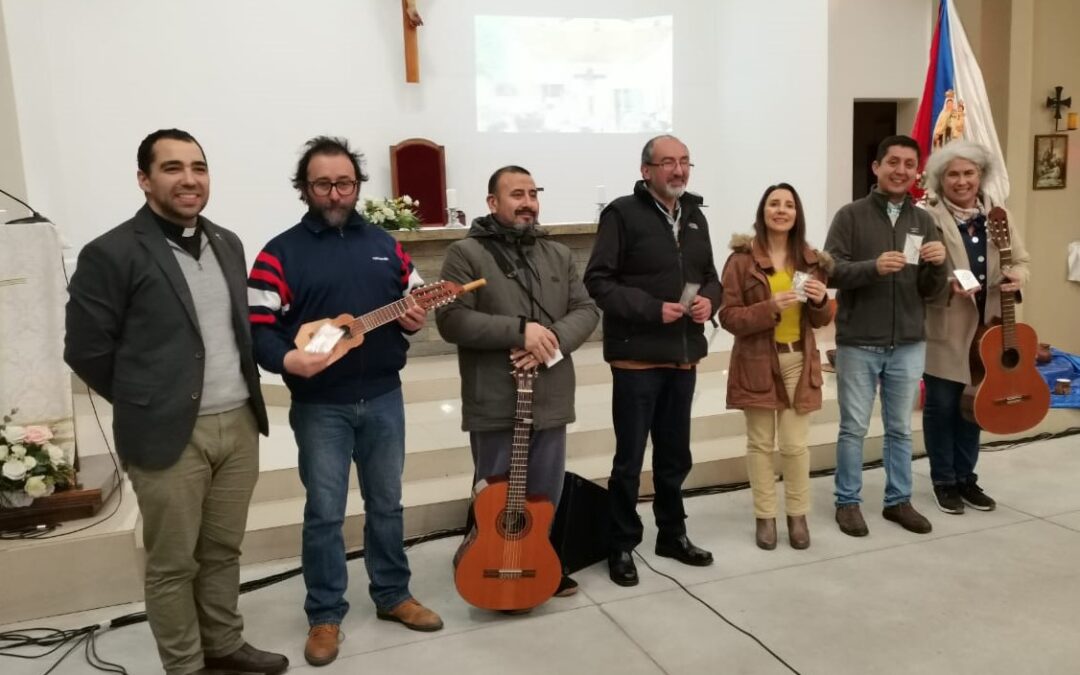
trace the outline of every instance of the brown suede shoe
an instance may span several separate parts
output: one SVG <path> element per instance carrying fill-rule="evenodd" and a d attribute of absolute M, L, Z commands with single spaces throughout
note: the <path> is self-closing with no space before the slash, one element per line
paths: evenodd
<path fill-rule="evenodd" d="M 892 506 L 884 508 L 882 514 L 885 519 L 897 523 L 907 530 L 914 533 L 923 534 L 932 532 L 932 526 L 929 520 L 923 516 L 908 502 L 903 502 Z"/>
<path fill-rule="evenodd" d="M 304 652 L 305 660 L 313 666 L 322 666 L 333 662 L 338 656 L 338 646 L 342 636 L 338 624 L 317 624 L 310 628 Z"/>
<path fill-rule="evenodd" d="M 430 632 L 437 631 L 443 628 L 443 623 L 440 617 L 433 611 L 425 607 L 412 597 L 389 610 L 377 609 L 377 615 L 379 619 L 398 622 L 413 630 L 424 632 Z"/>
<path fill-rule="evenodd" d="M 764 550 L 774 550 L 777 544 L 777 534 L 775 518 L 756 518 L 756 543 L 758 547 Z"/>
<path fill-rule="evenodd" d="M 868 535 L 868 528 L 862 515 L 859 504 L 843 504 L 836 507 L 836 520 L 841 531 L 850 536 L 861 537 Z"/>
<path fill-rule="evenodd" d="M 808 529 L 807 519 L 805 515 L 787 516 L 787 525 L 789 536 L 789 542 L 792 548 L 801 550 L 806 549 L 810 546 L 810 537 Z"/>

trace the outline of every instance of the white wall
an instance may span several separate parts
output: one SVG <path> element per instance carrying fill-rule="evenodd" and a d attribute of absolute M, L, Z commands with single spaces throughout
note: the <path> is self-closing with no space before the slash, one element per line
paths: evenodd
<path fill-rule="evenodd" d="M 890 99 L 921 99 L 928 61 L 930 40 L 933 28 L 934 0 L 829 0 L 828 139 L 828 186 L 827 209 L 829 219 L 842 206 L 851 200 L 853 104 L 855 100 Z M 898 133 L 910 134 L 910 127 L 898 126 Z"/>
<path fill-rule="evenodd" d="M 629 190 L 638 173 L 638 156 L 646 134 L 486 134 L 475 131 L 473 24 L 477 14 L 614 17 L 674 15 L 674 132 L 688 142 L 695 165 L 689 188 L 705 195 L 718 263 L 724 262 L 730 233 L 748 230 L 764 186 L 787 180 L 798 188 L 806 206 L 811 243 L 822 244 L 831 214 L 850 198 L 851 110 L 855 98 L 917 98 L 922 90 L 933 0 L 591 0 L 550 0 L 544 6 L 501 0 L 421 0 L 421 85 L 404 84 L 399 7 L 397 0 L 251 0 L 166 2 L 162 0 L 2 0 L 27 191 L 31 202 L 60 225 L 75 248 L 131 215 L 142 200 L 135 182 L 135 148 L 145 133 L 165 125 L 185 128 L 201 139 L 210 160 L 214 193 L 206 215 L 241 234 L 250 256 L 272 235 L 295 222 L 303 209 L 287 181 L 304 140 L 319 133 L 345 135 L 366 152 L 372 181 L 364 186 L 365 195 L 390 193 L 388 145 L 411 136 L 429 137 L 447 146 L 447 178 L 470 217 L 483 213 L 487 177 L 496 166 L 517 162 L 531 169 L 544 187 L 543 222 L 588 221 L 594 216 L 595 185 L 606 184 L 609 198 Z"/>

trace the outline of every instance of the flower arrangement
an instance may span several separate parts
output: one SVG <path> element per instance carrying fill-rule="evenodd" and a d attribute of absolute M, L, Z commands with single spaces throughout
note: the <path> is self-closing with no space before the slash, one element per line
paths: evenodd
<path fill-rule="evenodd" d="M 10 414 L 4 416 L 0 425 L 0 508 L 29 506 L 34 499 L 52 494 L 57 488 L 62 489 L 72 486 L 75 480 L 75 472 L 64 450 L 51 442 L 54 433 L 46 426 L 17 426 L 10 424 L 17 410 L 12 410 Z"/>
<path fill-rule="evenodd" d="M 371 222 L 387 230 L 414 230 L 420 228 L 421 222 L 418 214 L 419 200 L 415 200 L 407 195 L 400 197 L 388 199 L 379 199 L 365 198 L 363 208 L 363 215 Z"/>

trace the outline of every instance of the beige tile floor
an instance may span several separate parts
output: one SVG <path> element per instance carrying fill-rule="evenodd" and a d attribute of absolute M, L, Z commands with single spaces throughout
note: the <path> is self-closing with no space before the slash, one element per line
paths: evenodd
<path fill-rule="evenodd" d="M 658 570 L 676 577 L 690 592 L 757 637 L 802 674 L 937 673 L 1080 673 L 1080 643 L 1076 640 L 1080 603 L 1080 437 L 1075 436 L 983 455 L 979 467 L 982 483 L 999 502 L 998 511 L 957 516 L 939 513 L 932 504 L 926 459 L 915 461 L 915 504 L 933 520 L 932 535 L 911 535 L 879 517 L 883 475 L 880 469 L 865 472 L 864 493 L 870 536 L 857 540 L 840 534 L 832 521 L 830 477 L 813 480 L 812 548 L 797 552 L 783 544 L 770 553 L 753 546 L 753 517 L 746 491 L 688 499 L 690 537 L 715 553 L 716 563 L 710 568 L 688 568 L 653 555 L 649 505 L 640 506 L 647 525 L 646 540 L 637 551 Z M 294 664 L 291 672 L 329 673 L 784 673 L 790 671 L 677 585 L 639 563 L 641 585 L 626 590 L 610 583 L 603 562 L 576 573 L 582 592 L 570 599 L 554 599 L 529 616 L 507 617 L 472 609 L 458 598 L 451 585 L 450 559 L 457 541 L 443 539 L 415 546 L 410 552 L 414 594 L 443 614 L 447 628 L 436 634 L 420 634 L 377 620 L 366 596 L 365 570 L 359 561 L 350 564 L 352 609 L 343 626 L 347 636 L 338 662 L 318 670 L 303 664 L 303 586 L 299 577 L 243 596 L 241 603 L 247 622 L 246 636 L 257 645 L 285 652 Z M 138 674 L 159 672 L 152 640 L 145 623 L 107 632 L 98 639 L 99 654 Z M 35 625 L 73 627 L 106 620 L 140 608 L 133 604 L 36 621 Z M 43 674 L 49 663 L 0 658 L 3 675 Z M 245 567 L 244 578 L 260 577 L 297 564 L 295 560 Z M 54 672 L 68 675 L 94 672 L 75 654 Z"/>

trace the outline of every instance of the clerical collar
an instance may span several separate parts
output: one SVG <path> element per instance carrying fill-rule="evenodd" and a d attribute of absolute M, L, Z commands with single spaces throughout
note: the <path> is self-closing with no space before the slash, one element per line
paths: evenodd
<path fill-rule="evenodd" d="M 201 253 L 203 239 L 201 222 L 197 219 L 195 227 L 186 228 L 167 219 L 151 209 L 149 210 L 167 238 L 198 261 Z"/>

